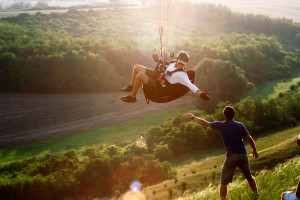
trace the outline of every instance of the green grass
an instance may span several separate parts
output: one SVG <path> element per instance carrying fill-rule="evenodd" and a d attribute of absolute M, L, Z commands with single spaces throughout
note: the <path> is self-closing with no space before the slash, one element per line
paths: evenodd
<path fill-rule="evenodd" d="M 260 171 L 260 173 L 256 175 L 256 180 L 260 195 L 258 200 L 267 200 L 280 199 L 281 193 L 290 190 L 295 191 L 297 183 L 299 178 L 300 170 L 300 157 L 297 156 L 283 164 L 279 164 L 271 170 L 264 170 Z M 227 199 L 230 200 L 253 199 L 253 194 L 248 185 L 246 179 L 245 181 L 243 177 L 239 176 L 233 183 L 229 184 L 228 189 L 228 194 Z M 211 185 L 203 190 L 196 193 L 191 194 L 178 200 L 195 200 L 218 199 L 218 187 Z"/>
<path fill-rule="evenodd" d="M 3 148 L 0 149 L 0 161 L 1 163 L 14 161 L 31 157 L 43 155 L 49 153 L 53 153 L 73 148 L 74 149 L 79 149 L 83 147 L 91 145 L 106 144 L 112 144 L 135 140 L 152 125 L 155 125 L 160 123 L 179 114 L 180 114 L 196 108 L 192 106 L 183 106 L 185 107 L 175 108 L 169 109 L 147 117 L 143 117 L 138 119 L 125 122 L 108 126 L 91 131 L 77 134 L 69 136 L 52 139 L 45 140 L 38 142 L 31 143 L 18 145 L 18 146 Z"/>
<path fill-rule="evenodd" d="M 266 99 L 268 99 L 277 98 L 281 92 L 283 94 L 288 91 L 289 91 L 291 86 L 293 85 L 298 86 L 298 85 L 300 82 L 300 71 L 296 73 L 295 73 L 293 77 L 281 80 L 273 81 L 274 82 L 269 82 L 266 84 L 262 86 L 258 87 L 249 93 L 248 96 L 253 97 L 260 96 Z"/>

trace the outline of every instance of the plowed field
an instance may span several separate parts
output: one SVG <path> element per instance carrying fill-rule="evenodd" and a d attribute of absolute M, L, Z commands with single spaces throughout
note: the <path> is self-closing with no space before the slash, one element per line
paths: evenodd
<path fill-rule="evenodd" d="M 120 101 L 120 97 L 125 93 L 108 93 L 106 94 L 40 94 L 36 95 L 32 94 L 0 94 L 0 147 L 8 146 L 47 139 L 70 135 L 95 129 L 109 125 L 118 123 L 144 116 L 150 115 L 177 106 L 185 105 L 192 102 L 194 98 L 187 96 L 169 103 L 160 104 L 151 102 L 147 106 L 143 94 L 139 94 L 137 103 L 124 103 Z"/>

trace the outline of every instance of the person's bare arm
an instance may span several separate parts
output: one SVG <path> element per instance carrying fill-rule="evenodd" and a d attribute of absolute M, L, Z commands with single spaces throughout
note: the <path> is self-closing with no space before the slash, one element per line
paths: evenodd
<path fill-rule="evenodd" d="M 249 143 L 252 149 L 252 154 L 255 159 L 258 158 L 258 155 L 255 142 L 254 141 L 254 140 L 250 134 L 249 134 L 245 137 L 246 139 Z"/>
<path fill-rule="evenodd" d="M 204 126 L 211 127 L 210 124 L 210 122 L 206 120 L 199 117 L 197 117 L 193 114 L 191 113 L 187 113 L 186 115 L 185 113 L 185 118 L 190 119 Z"/>
<path fill-rule="evenodd" d="M 281 200 L 284 200 L 284 193 L 282 193 L 281 196 Z"/>
<path fill-rule="evenodd" d="M 297 187 L 296 192 L 296 197 L 300 198 L 300 178 L 299 178 Z"/>

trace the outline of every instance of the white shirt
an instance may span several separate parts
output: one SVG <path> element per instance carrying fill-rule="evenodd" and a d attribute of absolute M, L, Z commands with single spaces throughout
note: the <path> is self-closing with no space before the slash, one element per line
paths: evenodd
<path fill-rule="evenodd" d="M 282 199 L 287 200 L 296 200 L 297 199 L 296 196 L 295 192 L 291 191 L 286 191 L 288 192 L 284 192 L 284 198 Z"/>
<path fill-rule="evenodd" d="M 165 78 L 169 83 L 174 84 L 179 83 L 186 86 L 187 87 L 194 93 L 199 90 L 190 80 L 187 74 L 188 73 L 186 73 L 182 71 L 177 71 L 170 76 L 166 75 Z M 175 62 L 168 65 L 165 74 L 167 71 L 171 72 L 177 69 L 175 67 L 176 62 Z"/>

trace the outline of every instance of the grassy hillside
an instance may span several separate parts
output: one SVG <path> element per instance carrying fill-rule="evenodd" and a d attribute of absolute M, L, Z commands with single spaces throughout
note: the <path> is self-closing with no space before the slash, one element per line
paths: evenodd
<path fill-rule="evenodd" d="M 265 84 L 256 88 L 248 94 L 249 96 L 253 97 L 260 96 L 266 99 L 269 99 L 276 98 L 281 94 L 283 94 L 288 91 L 291 90 L 291 87 L 296 86 L 300 84 L 300 70 L 299 72 L 294 74 L 291 78 L 281 79 L 283 80 L 272 81 Z"/>
<path fill-rule="evenodd" d="M 259 190 L 260 195 L 259 199 L 267 200 L 280 199 L 281 192 L 288 191 L 295 191 L 297 182 L 299 178 L 300 170 L 300 157 L 296 156 L 282 164 L 278 164 L 276 167 L 270 170 L 262 170 L 256 174 L 256 180 Z M 232 200 L 249 199 L 253 198 L 252 192 L 249 188 L 247 181 L 243 180 L 243 176 L 239 176 L 234 182 L 229 185 L 228 200 Z M 201 191 L 192 194 L 188 194 L 184 197 L 178 199 L 182 200 L 191 200 L 218 199 L 218 189 L 215 185 L 211 185 Z"/>
<path fill-rule="evenodd" d="M 196 194 L 187 196 L 186 199 L 218 199 L 218 186 L 220 173 L 225 154 L 223 149 L 216 149 L 205 153 L 182 158 L 173 163 L 177 170 L 177 175 L 176 179 L 165 181 L 157 185 L 146 187 L 145 192 L 149 198 L 166 199 L 171 196 L 173 197 L 177 197 L 181 196 L 183 192 L 187 194 L 194 193 Z M 273 186 L 266 185 L 267 181 L 263 178 L 266 173 L 266 178 L 271 177 L 272 167 L 287 160 L 300 155 L 300 149 L 296 143 L 296 137 L 300 132 L 300 127 L 294 128 L 272 134 L 256 139 L 256 144 L 258 149 L 259 157 L 256 161 L 249 154 L 252 172 L 254 173 L 259 182 L 258 182 L 261 193 L 261 199 L 277 199 L 275 198 L 266 198 L 267 192 L 271 190 Z M 245 182 L 239 173 L 235 177 L 237 180 L 229 186 L 229 192 L 234 196 L 229 197 L 233 199 L 243 199 L 241 196 L 246 195 L 245 199 L 248 199 L 250 194 L 249 188 L 245 186 Z M 296 164 L 290 167 L 294 174 L 293 174 L 277 183 L 275 178 L 270 182 L 276 184 L 277 191 L 269 197 L 276 197 L 282 191 L 277 188 L 282 188 L 283 183 L 286 181 L 291 185 L 286 184 L 287 188 L 293 186 L 293 182 L 299 173 L 300 168 L 296 170 Z M 296 161 L 289 161 L 295 164 L 296 162 L 298 167 L 300 163 L 299 157 Z M 249 153 L 251 149 L 248 145 L 247 149 Z M 288 163 L 285 167 L 289 167 Z M 238 189 L 235 188 L 238 184 Z M 237 195 L 237 198 L 232 197 Z"/>

